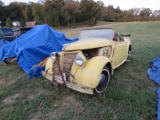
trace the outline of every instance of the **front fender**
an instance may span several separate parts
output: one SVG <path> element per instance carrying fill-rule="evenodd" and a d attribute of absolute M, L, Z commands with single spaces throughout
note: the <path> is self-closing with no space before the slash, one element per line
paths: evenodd
<path fill-rule="evenodd" d="M 52 67 L 53 67 L 53 63 L 54 61 L 49 57 L 46 63 L 45 67 L 45 71 L 49 74 L 53 74 Z"/>
<path fill-rule="evenodd" d="M 97 56 L 91 59 L 86 62 L 85 63 L 82 67 L 80 67 L 78 71 L 75 73 L 75 77 L 79 84 L 84 86 L 92 88 L 96 88 L 99 83 L 100 76 L 103 69 L 105 65 L 109 62 L 110 62 L 108 58 L 103 56 Z"/>

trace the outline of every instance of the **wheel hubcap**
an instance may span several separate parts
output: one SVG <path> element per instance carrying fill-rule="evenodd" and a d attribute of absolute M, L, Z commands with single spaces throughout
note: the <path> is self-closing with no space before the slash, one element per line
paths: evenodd
<path fill-rule="evenodd" d="M 100 81 L 98 85 L 95 90 L 96 90 L 97 93 L 101 93 L 107 88 L 110 78 L 109 71 L 105 69 L 102 71 L 102 73 L 100 77 Z"/>
<path fill-rule="evenodd" d="M 105 75 L 103 74 L 101 74 L 100 79 L 99 85 L 97 87 L 98 91 L 100 89 L 104 86 L 106 79 Z"/>

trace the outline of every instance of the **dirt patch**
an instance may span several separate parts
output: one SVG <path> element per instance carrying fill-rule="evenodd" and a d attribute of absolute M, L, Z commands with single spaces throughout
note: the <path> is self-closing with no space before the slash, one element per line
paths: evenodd
<path fill-rule="evenodd" d="M 39 90 L 34 91 L 33 93 L 28 96 L 29 99 L 33 99 L 37 97 L 43 93 L 44 93 L 44 91 L 39 89 Z"/>
<path fill-rule="evenodd" d="M 12 96 L 5 98 L 3 101 L 5 105 L 9 105 L 15 102 L 16 100 L 20 95 L 20 93 L 17 93 Z"/>
<path fill-rule="evenodd" d="M 4 80 L 1 80 L 0 82 L 0 86 L 4 86 L 5 83 Z"/>
<path fill-rule="evenodd" d="M 80 114 L 83 110 L 83 108 L 80 102 L 75 99 L 75 96 L 71 95 L 73 96 L 68 96 L 62 99 L 63 100 L 59 102 L 55 102 L 54 105 L 56 107 L 57 107 L 54 111 L 47 113 L 49 114 L 44 115 L 43 116 L 41 112 L 38 112 L 36 116 L 30 120 L 37 120 L 46 119 L 50 119 L 59 120 L 64 113 L 69 109 L 70 109 L 76 114 L 74 114 L 75 116 Z M 74 119 L 74 116 L 73 117 Z"/>
<path fill-rule="evenodd" d="M 43 114 L 39 111 L 34 118 L 31 118 L 31 120 L 39 120 L 42 115 Z"/>
<path fill-rule="evenodd" d="M 13 83 L 17 82 L 14 80 L 10 80 L 0 79 L 0 84 L 1 88 L 5 88 L 10 87 Z"/>
<path fill-rule="evenodd" d="M 16 82 L 17 81 L 11 80 L 13 81 L 7 82 L 4 86 L 4 88 L 10 87 L 12 84 Z"/>
<path fill-rule="evenodd" d="M 76 113 L 74 114 L 79 114 L 83 109 L 83 108 L 80 102 L 75 99 L 75 96 L 71 95 L 73 96 L 68 96 L 64 98 L 63 99 L 61 103 L 61 106 L 56 109 L 52 112 L 51 112 L 47 115 L 54 119 L 59 119 L 63 114 L 64 112 L 65 114 L 66 110 L 71 109 Z"/>

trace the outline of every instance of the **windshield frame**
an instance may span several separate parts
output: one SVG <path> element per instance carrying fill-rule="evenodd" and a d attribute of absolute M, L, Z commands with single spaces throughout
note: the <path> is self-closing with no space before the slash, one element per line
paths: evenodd
<path fill-rule="evenodd" d="M 79 40 L 85 39 L 96 38 L 102 39 L 113 40 L 114 35 L 115 33 L 113 29 L 111 28 L 92 28 L 90 29 L 85 29 L 81 30 L 79 36 Z M 108 33 L 108 34 L 112 35 L 107 37 L 107 34 L 106 35 L 105 32 L 107 33 L 107 31 L 108 29 L 110 33 Z M 87 35 L 85 37 L 83 36 L 82 38 L 82 32 L 83 32 Z M 98 34 L 97 35 L 95 34 L 97 30 Z M 100 36 L 101 35 L 103 36 Z"/>

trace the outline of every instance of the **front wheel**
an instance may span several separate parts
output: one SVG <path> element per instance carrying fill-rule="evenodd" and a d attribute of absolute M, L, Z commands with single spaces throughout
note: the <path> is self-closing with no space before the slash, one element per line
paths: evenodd
<path fill-rule="evenodd" d="M 94 89 L 94 93 L 97 94 L 101 94 L 103 91 L 104 93 L 104 91 L 108 86 L 110 79 L 110 71 L 108 67 L 104 67 L 101 74 L 98 86 Z"/>
<path fill-rule="evenodd" d="M 132 53 L 129 49 L 128 54 L 128 58 L 131 58 L 131 53 Z"/>
<path fill-rule="evenodd" d="M 132 52 L 131 45 L 128 50 L 128 54 L 127 58 L 131 58 L 131 54 Z"/>

